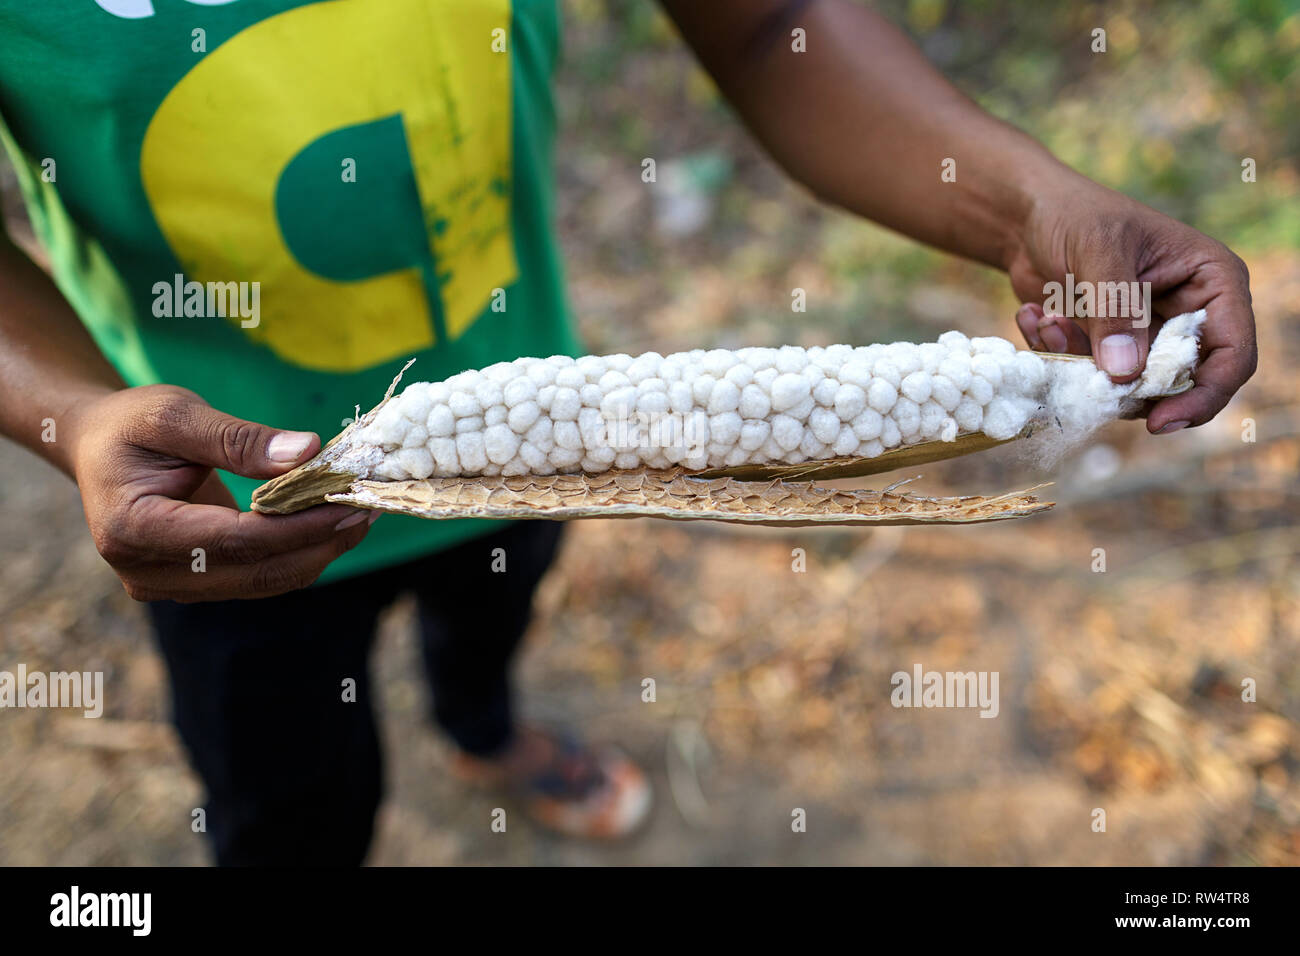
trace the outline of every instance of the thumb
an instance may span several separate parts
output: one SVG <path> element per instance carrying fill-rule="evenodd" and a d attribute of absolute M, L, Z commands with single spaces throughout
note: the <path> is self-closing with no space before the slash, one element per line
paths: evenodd
<path fill-rule="evenodd" d="M 1145 285 L 1136 281 L 1136 252 L 1098 236 L 1096 245 L 1083 252 L 1076 277 L 1076 301 L 1084 303 L 1086 315 L 1079 318 L 1085 324 L 1097 365 L 1118 384 L 1135 379 L 1145 365 L 1149 346 L 1150 304 Z M 1089 289 L 1092 293 L 1090 306 L 1085 297 Z"/>
<path fill-rule="evenodd" d="M 214 409 L 199 400 L 187 405 L 178 426 L 160 441 L 157 450 L 195 463 L 226 470 L 240 476 L 265 479 L 279 476 L 309 458 L 320 446 L 319 438 L 312 432 L 284 431 L 234 417 Z"/>

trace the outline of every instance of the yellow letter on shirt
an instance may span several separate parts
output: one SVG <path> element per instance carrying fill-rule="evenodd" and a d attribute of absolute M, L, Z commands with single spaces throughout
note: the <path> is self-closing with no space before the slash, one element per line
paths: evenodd
<path fill-rule="evenodd" d="M 276 216 L 275 191 L 284 168 L 311 143 L 336 130 L 400 114 L 425 222 L 440 224 L 427 237 L 442 280 L 438 285 L 445 326 L 451 338 L 460 337 L 487 305 L 494 288 L 508 286 L 518 277 L 510 223 L 511 135 L 510 57 L 491 50 L 492 30 L 510 26 L 510 0 L 327 0 L 296 7 L 249 26 L 204 57 L 170 92 L 151 121 L 142 146 L 141 174 L 156 220 L 188 278 L 200 281 L 261 281 L 261 325 L 243 331 L 295 365 L 330 372 L 361 370 L 433 345 L 434 329 L 421 270 L 409 267 L 355 281 L 337 281 L 308 270 L 289 251 Z"/>

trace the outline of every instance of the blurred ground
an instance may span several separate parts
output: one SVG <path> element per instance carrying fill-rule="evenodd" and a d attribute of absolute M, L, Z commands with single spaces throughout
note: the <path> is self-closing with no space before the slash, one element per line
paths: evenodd
<path fill-rule="evenodd" d="M 1300 418 L 1300 218 L 1296 214 L 1296 126 L 1283 120 L 1296 96 L 1300 19 L 1268 3 L 1040 5 L 898 3 L 884 4 L 974 96 L 1034 132 L 1090 174 L 1208 230 L 1233 245 L 1250 264 L 1263 349 L 1258 377 L 1211 426 L 1154 440 L 1133 423 L 1116 423 L 1055 476 L 1053 513 L 1024 521 L 953 529 L 766 530 L 642 521 L 573 523 L 559 564 L 544 584 L 522 674 L 530 714 L 569 720 L 623 746 L 653 771 L 659 800 L 651 827 L 628 845 L 610 848 L 552 841 L 512 816 L 505 836 L 489 830 L 495 796 L 466 792 L 445 777 L 446 750 L 427 727 L 409 607 L 399 605 L 385 620 L 374 663 L 382 690 L 389 791 L 373 863 L 756 863 L 1294 864 L 1300 861 Z M 591 351 L 930 338 L 946 328 L 1011 336 L 1014 304 L 1003 277 L 932 253 L 813 203 L 756 153 L 648 4 L 567 2 L 568 61 L 561 79 L 560 216 L 577 310 Z M 99 722 L 47 711 L 6 711 L 0 722 L 0 864 L 201 863 L 206 851 L 188 825 L 201 796 L 166 723 L 165 685 L 138 608 L 126 597 L 84 533 L 75 489 L 31 456 L 0 443 L 0 668 L 105 670 L 108 710 Z M 891 673 L 925 669 L 1000 672 L 1001 715 L 988 721 L 967 710 L 898 710 L 889 705 Z M 921 491 L 979 493 L 1041 481 L 1006 451 L 926 467 Z M 677 164 L 679 191 L 651 194 L 638 179 L 642 156 Z M 1093 25 L 1108 28 L 1113 58 L 1090 57 L 1085 39 Z M 1240 156 L 1258 160 L 1259 182 L 1240 183 Z M 793 286 L 808 290 L 808 314 L 788 311 Z M 790 832 L 794 807 L 807 810 L 807 833 Z M 793 548 L 807 550 L 807 572 L 792 571 Z M 1107 832 L 1091 831 L 1093 808 L 1106 810 Z M 641 702 L 645 677 L 656 680 L 657 702 Z M 1244 678 L 1257 682 L 1257 702 L 1241 701 Z M 1105 548 L 1107 571 L 1094 573 L 1094 548 Z M 1257 441 L 1242 442 L 1244 419 L 1256 422 Z"/>

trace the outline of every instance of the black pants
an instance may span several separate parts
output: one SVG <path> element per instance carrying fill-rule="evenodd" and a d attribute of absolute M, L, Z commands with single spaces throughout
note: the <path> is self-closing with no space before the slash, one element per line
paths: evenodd
<path fill-rule="evenodd" d="M 365 858 L 382 789 L 381 757 L 368 672 L 368 655 L 379 613 L 403 591 L 413 591 L 418 600 L 422 646 L 435 720 L 461 749 L 487 756 L 508 744 L 513 729 L 508 666 L 528 622 L 533 590 L 555 555 L 561 528 L 556 522 L 520 522 L 457 547 L 402 566 L 269 599 L 183 605 L 164 601 L 150 605 L 157 638 L 170 673 L 175 724 L 207 791 L 206 826 L 219 865 L 357 865 Z M 505 572 L 491 570 L 495 548 L 505 549 Z M 345 701 L 347 680 L 355 681 L 355 702 Z"/>

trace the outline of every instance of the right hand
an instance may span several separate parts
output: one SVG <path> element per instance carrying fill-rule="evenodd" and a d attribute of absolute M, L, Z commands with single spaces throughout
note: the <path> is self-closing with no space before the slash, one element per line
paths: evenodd
<path fill-rule="evenodd" d="M 319 447 L 319 437 L 308 432 L 285 432 L 220 413 L 189 390 L 159 384 L 110 392 L 79 410 L 72 428 L 71 467 L 82 496 L 86 520 L 98 550 L 121 579 L 129 596 L 138 601 L 171 600 L 182 602 L 268 597 L 310 585 L 332 561 L 361 542 L 376 515 L 339 505 L 322 505 L 291 515 L 275 516 L 242 512 L 212 469 L 221 468 L 242 476 L 270 480 L 309 459 Z M 196 547 L 205 551 L 206 571 L 192 571 Z"/>

